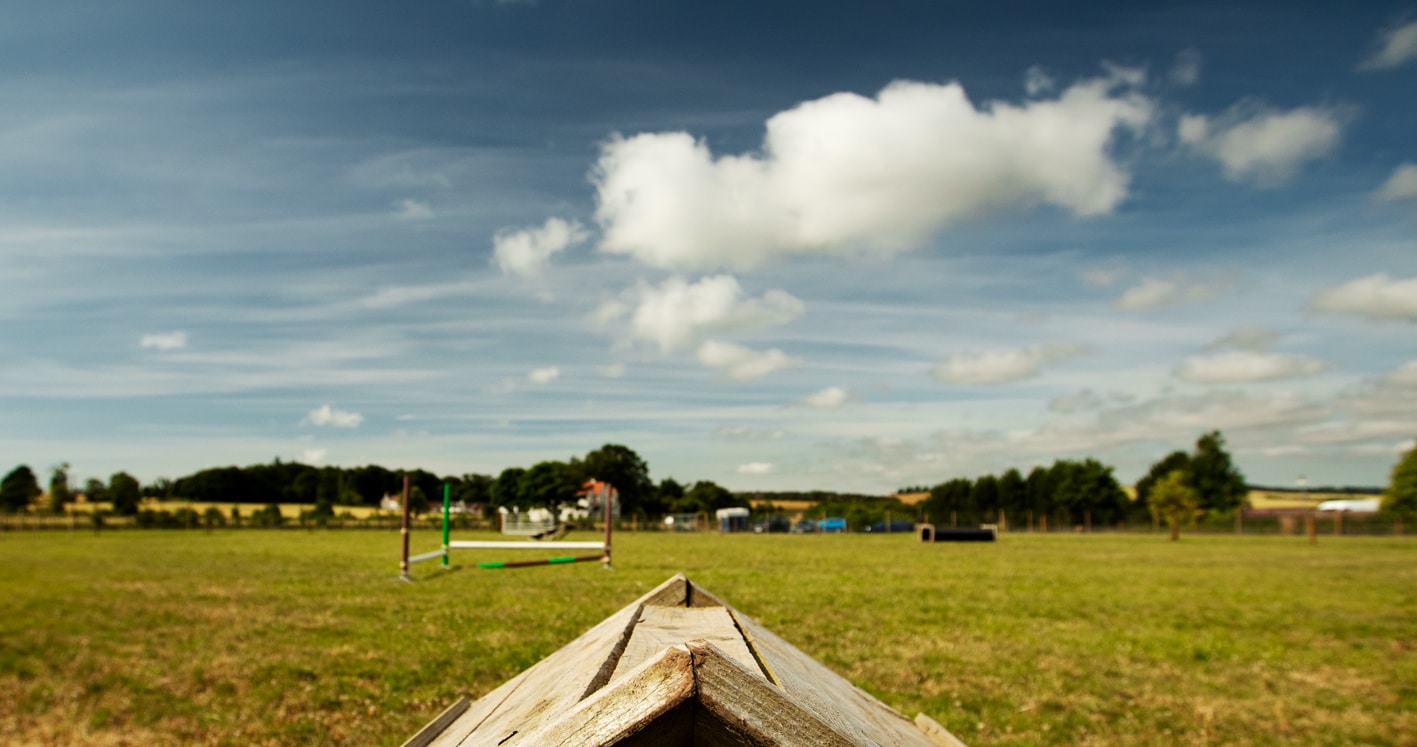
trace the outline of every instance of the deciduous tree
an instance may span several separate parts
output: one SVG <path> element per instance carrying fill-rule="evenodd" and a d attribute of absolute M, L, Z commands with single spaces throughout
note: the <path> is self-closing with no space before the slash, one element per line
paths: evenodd
<path fill-rule="evenodd" d="M 138 481 L 130 474 L 121 471 L 111 475 L 107 492 L 107 496 L 112 504 L 114 512 L 120 515 L 132 516 L 137 514 L 140 498 L 140 486 Z"/>
<path fill-rule="evenodd" d="M 1189 485 L 1187 473 L 1183 470 L 1172 470 L 1152 487 L 1149 505 L 1154 514 L 1166 520 L 1170 527 L 1170 541 L 1177 541 L 1179 534 L 1179 528 L 1182 521 L 1193 519 L 1198 509 L 1199 498 L 1195 490 Z"/>
<path fill-rule="evenodd" d="M 1392 469 L 1389 485 L 1383 496 L 1382 507 L 1383 511 L 1406 518 L 1417 514 L 1417 443 L 1412 448 L 1405 452 Z"/>
<path fill-rule="evenodd" d="M 26 465 L 18 465 L 0 481 L 0 509 L 9 512 L 16 512 L 25 510 L 42 492 L 32 470 Z"/>

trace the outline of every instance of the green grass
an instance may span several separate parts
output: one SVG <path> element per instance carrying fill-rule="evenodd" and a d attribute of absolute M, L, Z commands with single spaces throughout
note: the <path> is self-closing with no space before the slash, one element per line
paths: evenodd
<path fill-rule="evenodd" d="M 454 573 L 419 564 L 414 584 L 396 583 L 398 534 L 391 532 L 217 531 L 216 532 L 3 533 L 0 544 L 0 742 L 11 744 L 398 744 L 459 695 L 477 698 L 679 570 L 900 711 L 930 714 L 970 744 L 1328 744 L 1417 745 L 1417 541 L 1406 538 L 1322 538 L 1316 547 L 1299 538 L 1187 536 L 1174 545 L 1155 535 L 1009 535 L 997 544 L 920 545 L 907 536 L 814 536 L 616 535 L 617 573 L 586 564 L 515 570 L 476 570 L 475 561 L 513 559 L 509 554 L 454 553 Z M 433 533 L 419 533 L 413 552 L 436 546 Z"/>

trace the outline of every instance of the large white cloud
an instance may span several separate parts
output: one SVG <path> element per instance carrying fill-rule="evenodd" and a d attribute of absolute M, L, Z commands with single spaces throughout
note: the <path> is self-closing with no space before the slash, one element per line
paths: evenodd
<path fill-rule="evenodd" d="M 757 299 L 747 298 L 739 282 L 731 275 L 715 275 L 692 282 L 677 277 L 669 278 L 657 287 L 643 286 L 624 295 L 634 306 L 629 318 L 630 334 L 633 338 L 654 342 L 665 352 L 688 349 L 709 335 L 784 324 L 802 316 L 805 307 L 802 301 L 782 290 L 769 290 Z M 602 322 L 622 316 L 629 310 L 621 300 L 602 307 L 598 314 Z"/>
<path fill-rule="evenodd" d="M 1398 200 L 1417 198 L 1417 164 L 1411 163 L 1405 163 L 1398 166 L 1376 193 L 1376 198 L 1381 202 L 1390 202 Z"/>
<path fill-rule="evenodd" d="M 324 426 L 329 425 L 337 427 L 356 428 L 362 423 L 364 416 L 358 413 L 336 409 L 329 404 L 325 404 L 309 412 L 304 421 L 316 426 Z"/>
<path fill-rule="evenodd" d="M 533 383 L 538 384 L 548 384 L 560 377 L 560 369 L 555 366 L 550 366 L 534 369 L 527 374 L 527 379 Z"/>
<path fill-rule="evenodd" d="M 1333 110 L 1317 107 L 1300 107 L 1289 111 L 1259 110 L 1240 104 L 1214 120 L 1204 115 L 1188 115 L 1181 118 L 1178 129 L 1180 140 L 1195 151 L 1220 163 L 1226 176 L 1231 180 L 1251 182 L 1263 186 L 1275 186 L 1288 182 L 1304 164 L 1331 154 L 1340 144 L 1344 116 Z"/>
<path fill-rule="evenodd" d="M 1177 367 L 1176 376 L 1183 381 L 1200 384 L 1222 384 L 1279 380 L 1311 376 L 1321 372 L 1327 367 L 1324 362 L 1308 356 L 1256 351 L 1237 350 L 1206 356 L 1193 356 L 1188 358 Z"/>
<path fill-rule="evenodd" d="M 1392 279 L 1385 273 L 1380 273 L 1356 279 L 1319 293 L 1311 302 L 1311 307 L 1323 311 L 1353 314 L 1375 319 L 1391 319 L 1417 321 L 1417 277 L 1406 279 Z"/>
<path fill-rule="evenodd" d="M 719 369 L 728 377 L 737 380 L 755 380 L 773 372 L 796 367 L 801 364 L 801 359 L 789 356 L 775 348 L 764 351 L 756 351 L 740 345 L 715 341 L 706 341 L 698 349 L 697 358 L 704 365 Z"/>
<path fill-rule="evenodd" d="M 965 385 L 1007 383 L 1037 377 L 1045 364 L 1070 359 L 1083 354 L 1083 348 L 1069 343 L 1058 343 L 1047 345 L 1036 345 L 1021 349 L 988 351 L 980 353 L 958 353 L 931 369 L 931 376 L 945 383 Z"/>
<path fill-rule="evenodd" d="M 1129 176 L 1108 153 L 1118 128 L 1140 129 L 1150 121 L 1154 105 L 1116 75 L 1077 83 L 1055 98 L 1016 104 L 995 101 L 976 108 L 960 85 L 895 81 L 873 98 L 843 92 L 805 103 L 769 118 L 761 153 L 714 156 L 706 143 L 682 132 L 642 134 L 605 143 L 594 171 L 603 252 L 628 255 L 653 266 L 683 269 L 754 266 L 778 255 L 794 253 L 896 252 L 915 247 L 937 230 L 983 211 L 1046 202 L 1084 216 L 1109 212 L 1126 196 Z"/>
<path fill-rule="evenodd" d="M 1358 66 L 1362 70 L 1377 70 L 1394 68 L 1417 58 L 1417 21 L 1414 21 L 1380 32 L 1375 51 Z"/>
<path fill-rule="evenodd" d="M 1203 302 L 1216 296 L 1220 290 L 1218 286 L 1210 283 L 1180 279 L 1164 279 L 1147 277 L 1143 279 L 1140 283 L 1124 292 L 1115 303 L 1117 307 L 1125 310 L 1138 311 L 1175 307 L 1183 304 Z"/>
<path fill-rule="evenodd" d="M 551 217 L 544 224 L 513 231 L 499 232 L 494 238 L 494 252 L 493 261 L 504 273 L 528 276 L 536 276 L 548 264 L 552 255 L 585 240 L 589 235 L 579 223 Z"/>

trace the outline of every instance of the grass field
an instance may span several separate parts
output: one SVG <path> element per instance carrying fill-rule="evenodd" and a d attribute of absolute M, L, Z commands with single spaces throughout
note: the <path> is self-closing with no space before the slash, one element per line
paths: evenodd
<path fill-rule="evenodd" d="M 617 573 L 588 564 L 504 571 L 467 569 L 474 559 L 508 559 L 455 553 L 452 573 L 421 563 L 416 584 L 396 583 L 397 533 L 370 531 L 288 531 L 3 533 L 0 543 L 0 741 L 6 744 L 398 744 L 455 698 L 480 696 L 679 570 L 908 716 L 926 711 L 970 744 L 1224 744 L 1417 745 L 1417 539 L 1322 537 L 1317 547 L 1295 537 L 1186 536 L 1174 545 L 1155 535 L 1008 535 L 995 545 L 920 545 L 907 535 L 782 536 L 616 535 Z M 433 533 L 418 534 L 414 552 L 436 546 Z"/>

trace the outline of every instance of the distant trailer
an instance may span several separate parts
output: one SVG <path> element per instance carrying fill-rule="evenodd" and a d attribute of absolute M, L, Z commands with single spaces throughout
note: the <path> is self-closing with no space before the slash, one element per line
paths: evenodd
<path fill-rule="evenodd" d="M 996 542 L 997 533 L 995 528 L 953 528 L 937 529 L 933 524 L 923 524 L 918 527 L 921 542 Z"/>
<path fill-rule="evenodd" d="M 1366 512 L 1378 512 L 1380 508 L 1380 499 L 1335 499 L 1321 502 L 1316 508 L 1317 511 Z"/>

